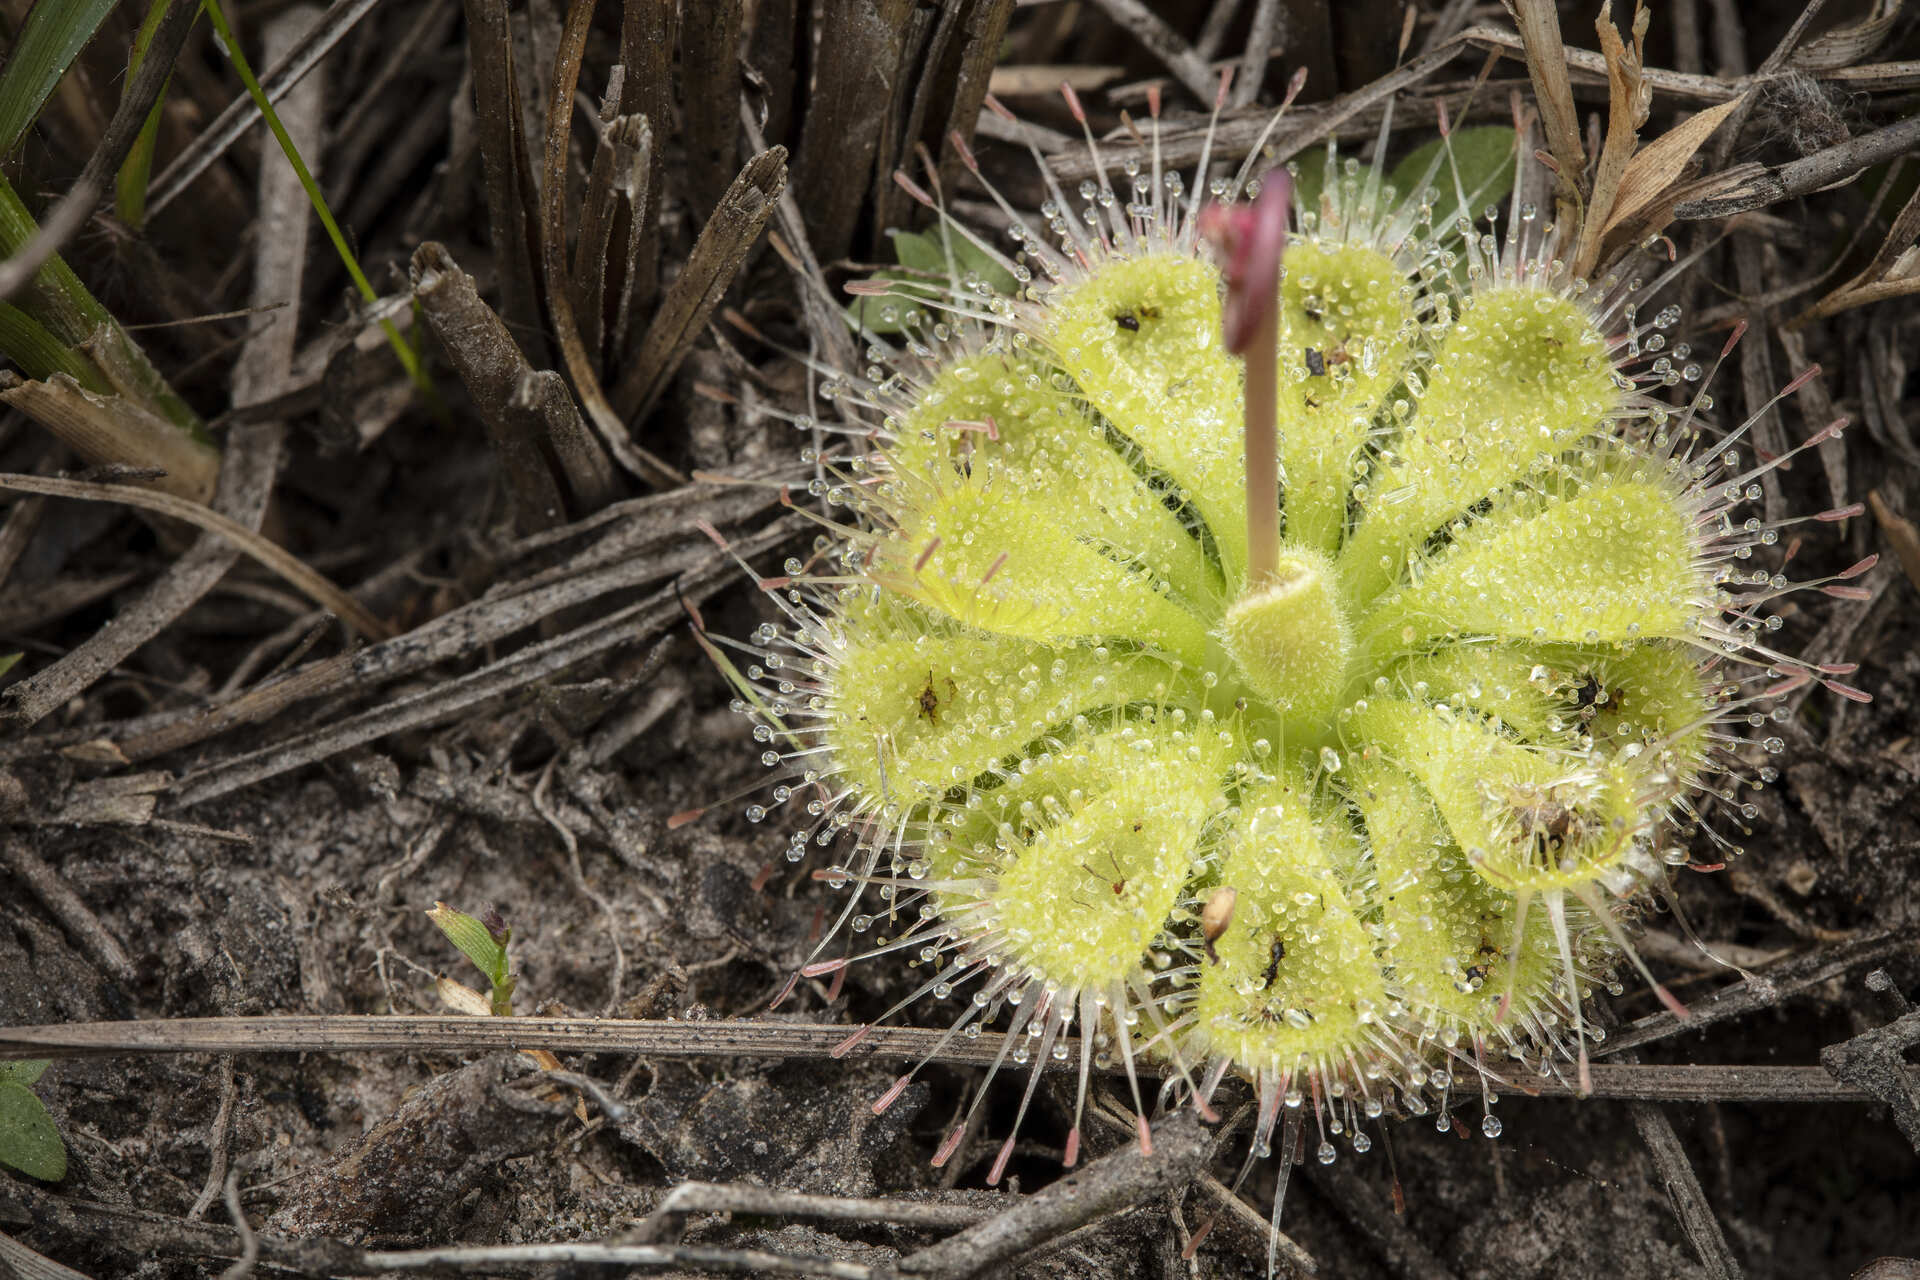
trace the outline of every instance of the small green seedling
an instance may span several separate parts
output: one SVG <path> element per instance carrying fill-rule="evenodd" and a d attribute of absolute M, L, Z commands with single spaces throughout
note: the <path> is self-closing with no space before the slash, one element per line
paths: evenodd
<path fill-rule="evenodd" d="M 67 1171 L 67 1157 L 62 1139 L 42 1100 L 30 1089 L 50 1064 L 47 1060 L 0 1062 L 0 1162 L 38 1179 L 59 1182 Z"/>
<path fill-rule="evenodd" d="M 494 1016 L 512 1016 L 512 997 L 517 982 L 511 971 L 507 948 L 512 932 L 497 911 L 490 909 L 484 920 L 457 911 L 437 901 L 434 908 L 426 913 L 435 924 L 489 981 L 489 1012 Z"/>

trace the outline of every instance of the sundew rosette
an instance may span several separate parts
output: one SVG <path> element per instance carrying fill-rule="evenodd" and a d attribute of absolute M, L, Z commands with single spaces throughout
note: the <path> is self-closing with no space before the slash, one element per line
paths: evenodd
<path fill-rule="evenodd" d="M 849 892 L 805 975 L 891 955 L 918 976 L 889 1017 L 924 999 L 953 1008 L 949 1037 L 1005 1026 L 1001 1062 L 1071 1061 L 1084 1088 L 1093 1067 L 1127 1067 L 1150 1059 L 1203 1107 L 1228 1075 L 1249 1080 L 1260 1103 L 1255 1149 L 1312 1107 L 1323 1161 L 1382 1114 L 1446 1110 L 1456 1087 L 1480 1091 L 1484 1132 L 1498 1133 L 1488 1081 L 1569 1070 L 1585 1085 L 1587 1044 L 1602 1037 L 1580 1006 L 1630 948 L 1623 928 L 1697 834 L 1736 853 L 1746 786 L 1766 779 L 1773 698 L 1812 679 L 1863 697 L 1770 647 L 1769 600 L 1802 587 L 1750 560 L 1779 530 L 1736 512 L 1759 494 L 1740 430 L 1709 432 L 1702 366 L 1667 338 L 1678 313 L 1641 307 L 1666 281 L 1627 265 L 1595 281 L 1571 278 L 1557 253 L 1564 236 L 1523 199 L 1478 220 L 1434 213 L 1485 204 L 1444 145 L 1407 191 L 1328 147 L 1317 192 L 1295 196 L 1279 279 L 1224 289 L 1221 264 L 1197 234 L 1202 195 L 1159 164 L 1063 192 L 991 237 L 940 214 L 947 278 L 891 285 L 863 372 L 836 382 L 838 447 L 814 454 L 830 537 L 767 586 L 787 625 L 762 627 L 737 678 L 789 814 L 803 806 L 787 857 L 831 844 L 822 878 Z M 1223 338 L 1222 307 L 1264 286 L 1271 345 L 1240 358 Z M 1277 501 L 1251 484 L 1247 440 L 1271 451 Z M 1252 401 L 1273 405 L 1270 446 L 1246 426 Z M 1257 192 L 1246 171 L 1206 193 L 1225 202 Z M 1002 295 L 968 263 L 1017 282 Z M 1510 153 L 1524 192 L 1529 148 Z"/>

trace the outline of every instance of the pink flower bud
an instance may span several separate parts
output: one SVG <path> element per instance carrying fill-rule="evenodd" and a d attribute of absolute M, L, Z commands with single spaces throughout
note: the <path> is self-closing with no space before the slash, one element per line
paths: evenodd
<path fill-rule="evenodd" d="M 1244 355 L 1261 322 L 1276 307 L 1278 273 L 1285 246 L 1292 183 L 1285 170 L 1274 170 L 1265 177 L 1260 193 L 1252 203 L 1234 205 L 1212 204 L 1200 214 L 1199 233 L 1214 246 L 1228 290 L 1222 316 L 1224 344 L 1230 353 Z"/>

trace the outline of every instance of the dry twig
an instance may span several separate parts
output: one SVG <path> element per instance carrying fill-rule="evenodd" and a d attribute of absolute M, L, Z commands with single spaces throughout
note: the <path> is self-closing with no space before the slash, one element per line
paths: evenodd
<path fill-rule="evenodd" d="M 0 1058 L 158 1053 L 407 1052 L 540 1048 L 555 1052 L 629 1053 L 666 1058 L 827 1058 L 848 1036 L 845 1025 L 716 1020 L 707 1022 L 543 1017 L 486 1018 L 415 1016 L 266 1016 L 0 1027 Z M 1681 1102 L 1723 1101 L 1798 1102 L 1864 1101 L 1873 1097 L 1866 1090 L 1836 1081 L 1820 1067 L 1624 1065 L 1596 1063 L 1591 1068 L 1594 1098 Z M 933 1061 L 956 1066 L 989 1066 L 1001 1052 L 1003 1037 L 990 1034 L 935 1050 L 942 1034 L 934 1030 L 880 1027 L 870 1032 L 853 1055 Z M 1490 1085 L 1498 1094 L 1575 1097 L 1577 1087 L 1569 1081 L 1532 1079 L 1515 1084 L 1494 1078 Z M 1076 1071 L 1071 1060 L 1047 1063 L 1042 1070 Z"/>

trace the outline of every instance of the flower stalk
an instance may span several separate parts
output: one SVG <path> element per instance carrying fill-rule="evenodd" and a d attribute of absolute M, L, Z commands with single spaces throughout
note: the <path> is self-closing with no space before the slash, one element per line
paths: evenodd
<path fill-rule="evenodd" d="M 1221 258 L 1226 294 L 1222 312 L 1222 338 L 1227 353 L 1241 357 L 1245 367 L 1244 422 L 1248 592 L 1256 591 L 1274 581 L 1279 567 L 1279 442 L 1277 433 L 1279 293 L 1280 272 L 1292 184 L 1284 169 L 1272 173 L 1253 202 L 1242 206 L 1212 205 L 1203 213 L 1200 230 Z"/>

